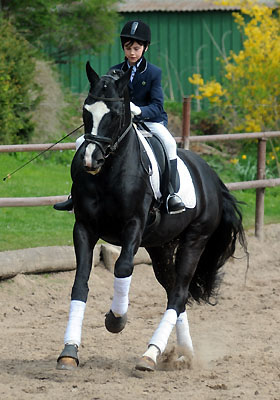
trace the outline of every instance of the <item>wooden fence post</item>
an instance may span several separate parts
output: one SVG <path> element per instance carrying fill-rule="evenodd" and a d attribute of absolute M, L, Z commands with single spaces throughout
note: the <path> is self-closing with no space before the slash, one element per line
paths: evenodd
<path fill-rule="evenodd" d="M 189 147 L 190 139 L 189 141 L 190 135 L 190 123 L 191 105 L 191 101 L 190 97 L 184 97 L 183 100 L 183 115 L 182 134 L 182 144 L 184 149 L 189 149 Z"/>
<path fill-rule="evenodd" d="M 256 201 L 255 224 L 255 236 L 262 241 L 263 237 L 264 215 L 264 203 L 265 187 L 261 188 L 256 188 Z M 266 156 L 266 139 L 258 139 L 258 152 L 257 175 L 257 179 L 265 179 Z"/>

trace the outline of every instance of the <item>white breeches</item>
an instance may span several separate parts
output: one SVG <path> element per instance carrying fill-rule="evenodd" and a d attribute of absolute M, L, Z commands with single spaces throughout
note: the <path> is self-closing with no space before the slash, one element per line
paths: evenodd
<path fill-rule="evenodd" d="M 167 150 L 169 156 L 169 160 L 171 160 L 176 159 L 177 155 L 177 146 L 175 140 L 171 134 L 168 130 L 163 124 L 154 122 L 145 122 L 145 123 L 152 133 L 154 133 L 159 136 L 164 143 Z"/>

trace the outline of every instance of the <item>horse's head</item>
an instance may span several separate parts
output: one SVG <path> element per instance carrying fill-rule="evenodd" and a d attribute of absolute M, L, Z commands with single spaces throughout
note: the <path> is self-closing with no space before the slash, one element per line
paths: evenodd
<path fill-rule="evenodd" d="M 131 125 L 131 117 L 129 109 L 129 98 L 127 92 L 127 87 L 130 77 L 130 71 L 124 74 L 120 71 L 111 70 L 105 75 L 100 78 L 87 61 L 86 68 L 87 76 L 90 83 L 90 90 L 83 107 L 83 118 L 85 129 L 85 142 L 86 148 L 84 158 L 84 164 L 88 172 L 95 174 L 99 172 L 109 154 L 115 150 L 118 144 L 119 139 L 123 133 Z"/>

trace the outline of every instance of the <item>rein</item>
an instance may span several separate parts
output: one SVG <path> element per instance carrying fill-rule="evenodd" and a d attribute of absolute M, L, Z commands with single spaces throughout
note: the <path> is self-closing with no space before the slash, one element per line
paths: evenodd
<path fill-rule="evenodd" d="M 69 133 L 53 144 L 51 145 L 46 149 L 42 151 L 38 154 L 13 171 L 3 178 L 3 181 L 7 181 L 6 180 L 11 178 L 11 176 L 23 168 L 36 159 L 43 154 L 48 151 L 68 137 L 77 131 L 85 125 L 83 124 L 81 125 Z"/>
<path fill-rule="evenodd" d="M 124 138 L 127 134 L 131 128 L 132 126 L 132 119 L 131 119 L 129 124 L 128 126 L 122 134 L 112 146 L 111 148 L 113 153 L 117 148 L 119 144 Z"/>

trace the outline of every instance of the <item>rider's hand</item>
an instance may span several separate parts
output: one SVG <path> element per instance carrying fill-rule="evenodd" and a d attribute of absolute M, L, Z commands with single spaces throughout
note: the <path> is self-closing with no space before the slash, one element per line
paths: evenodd
<path fill-rule="evenodd" d="M 141 110 L 140 107 L 136 106 L 134 103 L 130 102 L 130 107 L 131 113 L 133 116 L 137 116 L 141 114 Z"/>

